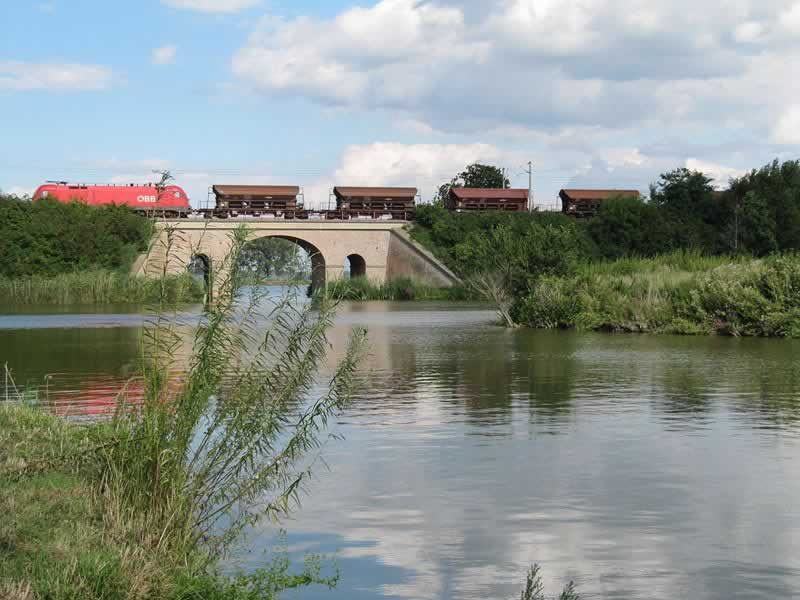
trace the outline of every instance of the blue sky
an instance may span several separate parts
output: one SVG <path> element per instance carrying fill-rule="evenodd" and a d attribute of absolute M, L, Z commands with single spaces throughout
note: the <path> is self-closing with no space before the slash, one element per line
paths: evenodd
<path fill-rule="evenodd" d="M 367 1 L 151 0 L 104 2 L 97 0 L 4 0 L 0 6 L 4 35 L 0 41 L 0 189 L 23 194 L 48 178 L 108 183 L 149 179 L 154 168 L 169 168 L 198 205 L 210 183 L 251 182 L 297 183 L 305 188 L 307 202 L 322 205 L 332 184 L 417 184 L 425 198 L 470 161 L 482 160 L 507 168 L 515 185 L 528 185 L 521 166 L 534 160 L 536 198 L 539 205 L 553 204 L 561 186 L 645 187 L 666 170 L 684 165 L 707 171 L 723 186 L 729 177 L 777 158 L 794 158 L 800 141 L 800 86 L 792 75 L 800 65 L 800 4 L 787 0 L 718 0 L 702 3 L 685 0 L 587 0 L 566 4 L 553 0 L 395 0 Z"/>

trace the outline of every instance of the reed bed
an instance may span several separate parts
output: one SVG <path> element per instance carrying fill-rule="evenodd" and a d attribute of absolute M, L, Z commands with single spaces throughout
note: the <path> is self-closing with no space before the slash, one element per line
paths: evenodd
<path fill-rule="evenodd" d="M 611 263 L 596 263 L 582 266 L 576 275 L 563 277 L 542 277 L 515 306 L 517 318 L 529 326 L 543 328 L 574 328 L 588 330 L 679 333 L 684 334 L 721 334 L 739 336 L 800 337 L 800 256 L 790 255 L 759 259 L 706 257 L 686 252 L 649 259 L 625 259 Z"/>
<path fill-rule="evenodd" d="M 203 284 L 189 275 L 167 275 L 162 280 L 131 277 L 122 273 L 106 270 L 91 270 L 57 275 L 52 277 L 36 276 L 13 278 L 0 277 L 0 303 L 9 304 L 100 304 L 123 303 L 147 303 L 157 301 L 164 293 L 168 302 L 175 303 L 203 301 L 204 293 Z"/>
<path fill-rule="evenodd" d="M 360 301 L 380 300 L 387 301 L 435 301 L 468 300 L 473 298 L 463 287 L 442 288 L 422 284 L 411 278 L 397 278 L 382 283 L 373 281 L 365 277 L 358 277 L 350 279 L 340 279 L 327 284 L 327 295 L 332 298 L 341 300 Z"/>

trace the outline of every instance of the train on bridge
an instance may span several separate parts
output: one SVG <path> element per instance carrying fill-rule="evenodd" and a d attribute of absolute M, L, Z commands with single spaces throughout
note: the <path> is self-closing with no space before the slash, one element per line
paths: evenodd
<path fill-rule="evenodd" d="M 348 220 L 355 219 L 413 221 L 416 207 L 421 201 L 416 187 L 391 187 L 337 186 L 332 189 L 327 208 L 313 209 L 305 206 L 301 187 L 292 185 L 213 185 L 209 191 L 209 198 L 204 208 L 193 208 L 185 191 L 178 185 L 159 186 L 153 183 L 139 184 L 80 184 L 59 181 L 47 183 L 37 188 L 33 196 L 34 201 L 50 198 L 60 202 L 77 201 L 96 206 L 114 204 L 129 206 L 138 212 L 157 217 L 223 219 L 241 217 L 255 218 Z M 446 208 L 457 212 L 483 210 L 528 211 L 528 192 L 523 189 L 505 189 L 453 188 L 444 203 Z"/>
<path fill-rule="evenodd" d="M 139 212 L 155 217 L 220 219 L 237 218 L 262 218 L 295 220 L 318 219 L 341 221 L 355 219 L 412 221 L 421 198 L 416 187 L 358 187 L 336 186 L 331 191 L 327 208 L 313 209 L 305 206 L 301 187 L 294 185 L 212 185 L 205 208 L 193 208 L 185 191 L 178 185 L 134 184 L 87 185 L 59 181 L 45 183 L 34 192 L 33 201 L 49 198 L 62 202 L 78 201 L 94 206 L 111 204 L 126 205 Z M 532 210 L 527 189 L 500 188 L 466 188 L 453 186 L 443 200 L 444 208 L 456 212 L 492 211 L 521 212 Z M 640 197 L 637 190 L 560 190 L 564 214 L 577 218 L 594 216 L 603 201 L 615 197 Z"/>

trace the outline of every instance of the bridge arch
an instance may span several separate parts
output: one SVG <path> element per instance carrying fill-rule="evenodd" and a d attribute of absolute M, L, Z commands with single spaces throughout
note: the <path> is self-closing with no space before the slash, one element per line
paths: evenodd
<path fill-rule="evenodd" d="M 311 243 L 298 237 L 284 234 L 270 233 L 252 236 L 249 241 L 251 242 L 257 239 L 270 238 L 282 239 L 295 244 L 307 253 L 311 262 L 311 290 L 314 294 L 318 289 L 323 289 L 326 285 L 326 262 L 321 250 Z"/>
<path fill-rule="evenodd" d="M 213 283 L 213 266 L 211 258 L 207 254 L 201 253 L 194 253 L 191 257 L 186 266 L 188 272 L 195 277 L 202 278 L 206 295 L 207 299 L 212 289 Z"/>
<path fill-rule="evenodd" d="M 347 265 L 349 268 L 349 278 L 365 277 L 367 272 L 366 261 L 360 254 L 353 253 L 347 256 Z"/>

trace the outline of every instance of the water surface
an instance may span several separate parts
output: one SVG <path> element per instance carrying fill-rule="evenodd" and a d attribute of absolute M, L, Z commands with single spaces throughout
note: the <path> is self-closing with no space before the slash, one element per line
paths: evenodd
<path fill-rule="evenodd" d="M 330 470 L 319 469 L 301 508 L 287 524 L 289 550 L 299 559 L 306 553 L 333 553 L 343 576 L 336 590 L 312 589 L 286 597 L 338 600 L 364 598 L 518 598 L 527 565 L 540 562 L 551 594 L 568 578 L 576 579 L 583 598 L 711 599 L 800 597 L 800 590 L 800 414 L 800 343 L 792 341 L 507 331 L 493 325 L 494 315 L 477 307 L 440 304 L 363 303 L 345 306 L 331 335 L 334 359 L 341 355 L 349 328 L 360 323 L 370 327 L 370 353 L 365 363 L 369 384 L 334 428 L 345 440 L 329 442 L 324 451 Z M 130 313 L 115 325 L 87 326 L 87 315 L 58 316 L 57 326 L 26 328 L 26 316 L 0 317 L 0 363 L 9 361 L 19 381 L 40 381 L 49 373 L 51 401 L 74 412 L 95 405 L 136 369 L 141 321 L 127 323 Z M 274 538 L 273 528 L 254 534 L 233 563 L 246 567 L 262 563 L 262 551 Z"/>

